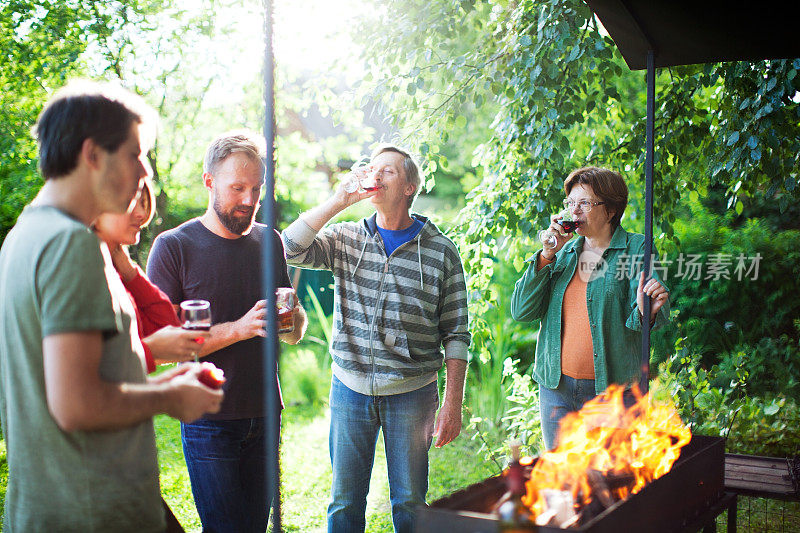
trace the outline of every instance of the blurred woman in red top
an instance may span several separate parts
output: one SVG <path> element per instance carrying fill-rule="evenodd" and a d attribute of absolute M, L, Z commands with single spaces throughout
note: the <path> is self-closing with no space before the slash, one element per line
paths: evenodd
<path fill-rule="evenodd" d="M 98 217 L 93 226 L 99 238 L 107 244 L 115 267 L 134 304 L 140 337 L 144 346 L 148 372 L 155 371 L 156 364 L 187 361 L 193 359 L 199 350 L 200 346 L 209 336 L 208 332 L 183 330 L 179 327 L 180 323 L 174 306 L 162 291 L 149 281 L 140 267 L 131 260 L 127 250 L 128 245 L 138 244 L 141 230 L 151 221 L 155 212 L 155 200 L 151 185 L 146 181 L 138 200 L 132 211 L 124 214 L 103 214 Z"/>

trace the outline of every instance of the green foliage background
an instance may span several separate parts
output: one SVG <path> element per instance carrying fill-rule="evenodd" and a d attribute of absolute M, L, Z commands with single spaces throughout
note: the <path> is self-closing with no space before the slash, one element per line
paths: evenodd
<path fill-rule="evenodd" d="M 572 169 L 589 164 L 615 168 L 625 175 L 632 196 L 622 224 L 628 231 L 642 231 L 645 100 L 643 72 L 630 72 L 604 29 L 581 0 L 375 0 L 352 32 L 361 45 L 365 76 L 343 97 L 333 76 L 320 75 L 310 80 L 286 65 L 278 66 L 277 213 L 281 227 L 321 199 L 336 178 L 340 161 L 357 159 L 376 133 L 364 124 L 364 109 L 374 105 L 393 122 L 398 141 L 420 154 L 428 193 L 417 203 L 456 239 L 468 270 L 473 344 L 466 405 L 472 449 L 482 448 L 492 469 L 501 462 L 507 436 L 519 436 L 534 453 L 539 446 L 538 388 L 529 375 L 539 324 L 516 324 L 508 315 L 508 295 L 537 244 L 534 237 L 563 196 L 563 179 Z M 656 81 L 655 235 L 662 257 L 675 260 L 680 254 L 761 256 L 758 279 L 685 279 L 671 266 L 668 283 L 674 300 L 671 326 L 653 337 L 661 390 L 677 399 L 682 416 L 697 431 L 727 436 L 729 450 L 779 455 L 799 453 L 797 395 L 800 391 L 800 307 L 796 295 L 800 273 L 800 191 L 798 173 L 800 158 L 800 58 L 685 66 L 658 70 Z M 236 126 L 260 130 L 263 117 L 258 69 L 233 90 L 225 68 L 245 52 L 236 38 L 237 22 L 221 16 L 230 8 L 244 8 L 249 17 L 261 17 L 258 0 L 202 0 L 199 10 L 177 0 L 0 0 L 0 241 L 41 185 L 36 168 L 36 146 L 30 130 L 46 98 L 73 76 L 113 80 L 145 96 L 164 120 L 156 146 L 149 155 L 156 173 L 158 214 L 135 253 L 143 263 L 154 235 L 204 211 L 207 197 L 200 181 L 202 150 L 216 133 Z M 324 311 L 318 310 L 309 341 L 291 353 L 285 369 L 287 394 L 310 409 L 324 409 L 329 375 Z M 335 118 L 341 133 L 318 140 L 292 125 L 313 106 Z"/>
<path fill-rule="evenodd" d="M 471 375 L 479 402 L 471 404 L 475 430 L 522 434 L 533 448 L 538 444 L 520 417 L 536 418 L 536 387 L 523 379 L 532 358 L 532 346 L 525 340 L 536 333 L 537 323 L 517 330 L 497 312 L 507 306 L 511 286 L 537 245 L 534 237 L 563 196 L 563 178 L 573 169 L 589 164 L 615 168 L 625 175 L 632 196 L 622 224 L 630 231 L 643 231 L 643 182 L 645 107 L 645 74 L 628 70 L 614 44 L 585 3 L 578 0 L 522 1 L 448 0 L 419 1 L 382 0 L 360 30 L 370 73 L 360 88 L 362 96 L 382 101 L 407 141 L 417 146 L 426 164 L 431 188 L 447 173 L 462 173 L 467 202 L 452 228 L 469 272 L 474 349 Z M 768 395 L 786 396 L 796 391 L 797 366 L 799 333 L 792 320 L 800 314 L 792 296 L 797 287 L 798 172 L 800 133 L 800 58 L 685 66 L 658 70 L 656 96 L 655 235 L 659 249 L 674 260 L 679 254 L 700 254 L 706 263 L 713 253 L 762 257 L 758 280 L 678 278 L 673 267 L 671 281 L 674 313 L 671 328 L 655 337 L 654 361 L 674 361 L 663 368 L 664 378 L 691 392 L 683 398 L 686 416 L 693 412 L 688 398 L 706 399 L 709 420 L 723 415 L 725 401 L 713 401 L 746 390 L 752 413 L 723 434 L 743 434 L 759 426 L 765 416 L 794 416 L 794 403 L 776 410 Z M 684 350 L 699 357 L 688 361 L 706 374 L 692 383 L 673 357 Z M 749 373 L 744 382 L 733 379 L 740 358 Z M 720 434 L 723 424 L 701 424 L 696 427 Z M 786 379 L 770 380 L 771 373 L 784 364 Z M 783 449 L 795 451 L 800 440 L 789 436 Z"/>

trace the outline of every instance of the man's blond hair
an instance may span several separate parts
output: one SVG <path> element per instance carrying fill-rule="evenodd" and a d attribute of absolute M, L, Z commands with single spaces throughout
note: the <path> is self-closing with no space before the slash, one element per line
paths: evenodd
<path fill-rule="evenodd" d="M 250 130 L 231 130 L 220 135 L 209 144 L 204 158 L 203 171 L 213 175 L 217 170 L 220 164 L 233 153 L 242 153 L 261 166 L 263 173 L 266 148 L 266 143 L 263 136 Z"/>

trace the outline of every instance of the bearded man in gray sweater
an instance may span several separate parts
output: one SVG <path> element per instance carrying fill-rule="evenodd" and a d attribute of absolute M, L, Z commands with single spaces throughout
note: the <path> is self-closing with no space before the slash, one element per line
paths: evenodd
<path fill-rule="evenodd" d="M 366 502 L 378 433 L 382 430 L 385 444 L 394 529 L 398 532 L 413 531 L 416 506 L 425 504 L 428 482 L 428 452 L 435 436 L 437 448 L 451 442 L 461 431 L 464 385 L 470 339 L 464 269 L 456 246 L 428 219 L 410 211 L 421 182 L 418 166 L 408 152 L 395 146 L 382 145 L 372 154 L 369 190 L 341 185 L 327 201 L 303 214 L 282 233 L 289 264 L 305 268 L 331 270 L 335 279 L 333 332 L 331 346 L 333 376 L 330 395 L 331 417 L 329 445 L 333 474 L 331 502 L 328 508 L 328 531 L 332 533 L 364 531 Z M 368 198 L 377 212 L 358 222 L 327 223 L 343 209 Z M 443 363 L 446 369 L 445 394 L 440 410 L 437 377 Z"/>

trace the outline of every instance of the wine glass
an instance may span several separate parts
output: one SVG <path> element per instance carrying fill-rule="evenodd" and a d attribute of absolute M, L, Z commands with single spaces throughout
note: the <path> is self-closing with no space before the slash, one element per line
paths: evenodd
<path fill-rule="evenodd" d="M 378 190 L 380 188 L 377 183 L 377 178 L 379 171 L 374 168 L 370 161 L 369 157 L 364 156 L 352 165 L 350 172 L 345 176 L 343 188 L 347 193 L 362 192 L 370 192 Z"/>
<path fill-rule="evenodd" d="M 573 220 L 571 209 L 567 207 L 561 210 L 557 215 L 556 222 L 563 227 L 565 233 L 571 233 L 579 226 L 578 222 Z M 557 239 L 555 234 L 548 228 L 539 232 L 538 237 L 544 248 L 553 249 L 557 246 Z"/>
<path fill-rule="evenodd" d="M 372 169 L 368 157 L 362 157 L 352 165 L 350 173 L 345 177 L 344 188 L 347 193 L 353 193 L 360 189 L 363 190 L 362 183 L 372 173 Z"/>
<path fill-rule="evenodd" d="M 180 303 L 180 316 L 183 329 L 197 331 L 209 331 L 211 326 L 211 318 L 210 303 L 205 300 L 188 300 Z M 197 351 L 194 355 L 195 362 L 198 362 Z"/>

